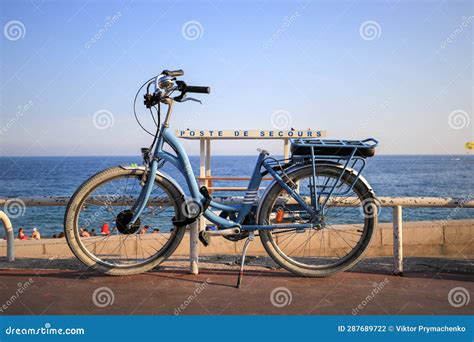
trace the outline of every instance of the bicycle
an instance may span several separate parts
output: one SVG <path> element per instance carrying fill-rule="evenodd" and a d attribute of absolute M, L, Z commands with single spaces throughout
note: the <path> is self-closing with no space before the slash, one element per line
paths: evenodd
<path fill-rule="evenodd" d="M 280 266 L 299 276 L 322 277 L 346 270 L 359 261 L 368 246 L 377 222 L 377 205 L 374 192 L 361 174 L 367 158 L 373 156 L 378 142 L 372 138 L 361 140 L 291 139 L 291 158 L 277 160 L 264 150 L 260 151 L 242 202 L 238 204 L 228 204 L 214 200 L 205 186 L 199 187 L 186 152 L 169 126 L 174 104 L 198 99 L 188 97 L 189 93 L 210 94 L 210 87 L 190 86 L 177 78 L 184 75 L 183 70 L 165 71 L 145 82 L 135 96 L 134 109 L 137 97 L 145 85 L 144 105 L 149 109 L 157 128 L 153 140 L 149 148 L 142 148 L 143 165 L 116 166 L 100 171 L 88 179 L 76 190 L 67 207 L 64 222 L 67 241 L 74 255 L 83 263 L 91 268 L 110 275 L 128 275 L 140 273 L 153 269 L 171 256 L 183 238 L 187 226 L 203 216 L 218 229 L 200 231 L 199 238 L 204 245 L 209 245 L 211 237 L 221 236 L 233 241 L 246 240 L 243 248 L 237 287 L 241 282 L 246 254 L 250 242 L 258 235 L 266 252 Z M 160 170 L 165 163 L 170 163 L 184 176 L 190 197 L 172 177 Z M 81 232 L 89 226 L 113 223 L 112 231 L 103 227 L 100 237 L 81 237 Z M 263 176 L 274 179 L 260 197 L 259 190 Z M 165 120 L 161 124 L 161 105 L 167 105 Z M 154 233 L 145 234 L 151 226 Z"/>

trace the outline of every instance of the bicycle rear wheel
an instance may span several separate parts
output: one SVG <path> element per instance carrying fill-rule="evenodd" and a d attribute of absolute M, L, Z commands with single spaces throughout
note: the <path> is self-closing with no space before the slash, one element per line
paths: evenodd
<path fill-rule="evenodd" d="M 377 219 L 377 210 L 374 195 L 365 182 L 358 178 L 352 173 L 346 171 L 337 183 L 343 169 L 332 165 L 318 165 L 316 183 L 319 192 L 328 190 L 332 185 L 336 184 L 333 197 L 329 200 L 323 217 L 324 225 L 319 228 L 297 229 L 277 229 L 259 232 L 262 243 L 268 254 L 280 265 L 291 272 L 301 276 L 316 277 L 324 277 L 347 269 L 354 265 L 362 256 L 370 242 Z M 309 223 L 309 213 L 295 201 L 288 194 L 278 183 L 274 183 L 263 198 L 257 215 L 259 224 L 292 223 Z M 288 173 L 289 178 L 298 186 L 298 191 L 302 198 L 311 199 L 312 167 L 308 165 Z M 336 206 L 336 202 L 345 203 L 345 206 Z M 325 199 L 323 195 L 319 203 Z"/>
<path fill-rule="evenodd" d="M 171 221 L 173 217 L 179 218 L 184 199 L 180 191 L 167 179 L 157 174 L 151 195 L 143 212 L 135 225 L 129 229 L 120 224 L 120 217 L 131 215 L 131 208 L 137 199 L 143 186 L 141 182 L 144 170 L 138 169 L 126 169 L 119 167 L 113 167 L 102 171 L 93 176 L 80 186 L 71 199 L 66 210 L 64 224 L 67 241 L 72 251 L 78 259 L 88 266 L 103 273 L 114 275 L 129 275 L 145 272 L 155 267 L 168 258 L 178 246 L 184 235 L 185 227 L 174 227 Z M 97 231 L 96 236 L 89 236 L 93 229 Z"/>

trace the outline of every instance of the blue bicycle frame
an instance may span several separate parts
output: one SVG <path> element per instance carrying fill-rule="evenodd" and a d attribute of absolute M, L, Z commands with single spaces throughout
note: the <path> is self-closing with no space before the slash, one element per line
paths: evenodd
<path fill-rule="evenodd" d="M 265 168 L 272 177 L 302 206 L 310 213 L 314 214 L 315 210 L 302 199 L 292 188 L 288 186 L 280 176 L 265 159 L 267 153 L 261 152 L 258 157 L 253 173 L 249 182 L 243 202 L 240 206 L 231 206 L 222 204 L 211 200 L 209 207 L 203 214 L 205 218 L 222 228 L 229 228 L 238 227 L 244 230 L 249 230 L 274 229 L 277 227 L 305 229 L 311 227 L 311 224 L 258 225 L 242 225 L 243 220 L 250 212 L 257 196 L 262 179 L 261 168 Z M 158 161 L 162 159 L 174 165 L 184 177 L 193 200 L 203 205 L 207 199 L 200 193 L 196 179 L 186 152 L 178 139 L 169 128 L 163 125 L 158 136 L 156 148 L 153 153 L 153 157 L 150 163 L 148 173 L 150 176 L 156 174 L 158 167 Z M 147 177 L 146 183 L 132 208 L 134 215 L 130 223 L 133 224 L 141 214 L 145 207 L 153 188 L 154 181 L 154 177 Z M 237 213 L 237 218 L 235 222 L 221 217 L 214 213 L 211 209 L 223 210 Z M 169 145 L 176 152 L 176 156 L 163 149 L 165 143 Z"/>

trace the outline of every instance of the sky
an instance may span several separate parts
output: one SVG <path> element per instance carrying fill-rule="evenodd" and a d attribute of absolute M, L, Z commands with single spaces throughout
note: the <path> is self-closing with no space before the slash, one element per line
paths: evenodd
<path fill-rule="evenodd" d="M 329 138 L 356 139 L 374 137 L 380 141 L 379 154 L 466 154 L 465 143 L 474 140 L 472 51 L 474 18 L 473 1 L 116 1 L 0 0 L 0 23 L 3 34 L 0 38 L 0 156 L 137 155 L 141 147 L 150 145 L 151 138 L 140 129 L 133 116 L 132 103 L 136 92 L 142 83 L 162 70 L 182 68 L 185 72 L 183 79 L 189 84 L 211 86 L 211 95 L 198 95 L 204 104 L 189 102 L 176 105 L 171 124 L 172 129 L 325 129 Z M 276 154 L 281 152 L 281 141 L 227 141 L 212 144 L 214 154 L 256 154 L 256 147 L 264 147 Z M 137 109 L 142 120 L 152 130 L 151 122 L 140 100 Z M 194 141 L 182 141 L 190 154 L 197 154 L 200 146 Z"/>

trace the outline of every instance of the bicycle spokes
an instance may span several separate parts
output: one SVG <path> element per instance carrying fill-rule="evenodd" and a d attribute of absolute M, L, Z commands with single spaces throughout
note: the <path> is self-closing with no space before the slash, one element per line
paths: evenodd
<path fill-rule="evenodd" d="M 101 262 L 114 266 L 129 266 L 141 264 L 156 256 L 165 245 L 173 233 L 172 219 L 175 215 L 175 208 L 173 200 L 164 188 L 155 185 L 152 191 L 146 207 L 136 222 L 132 225 L 128 224 L 133 214 L 131 208 L 139 196 L 141 189 L 140 178 L 132 176 L 113 179 L 95 188 L 84 201 L 78 216 L 78 224 L 80 241 L 85 251 Z"/>
<path fill-rule="evenodd" d="M 321 174 L 313 178 L 313 174 L 309 173 L 295 180 L 298 184 L 298 194 L 313 204 L 317 199 L 320 210 L 316 216 L 312 216 L 305 208 L 291 198 L 285 191 L 281 190 L 269 211 L 268 224 L 284 223 L 291 224 L 303 224 L 313 222 L 312 228 L 306 229 L 275 229 L 271 231 L 272 243 L 276 249 L 290 261 L 303 267 L 309 268 L 328 267 L 344 263 L 364 240 L 366 217 L 360 209 L 362 203 L 361 196 L 348 179 L 341 178 L 336 174 Z M 330 195 L 331 193 L 339 195 L 336 197 Z"/>

